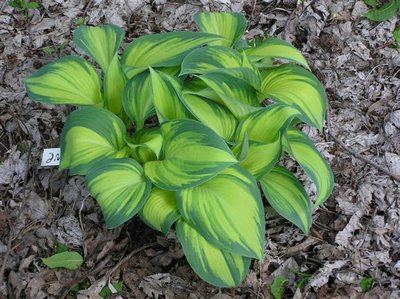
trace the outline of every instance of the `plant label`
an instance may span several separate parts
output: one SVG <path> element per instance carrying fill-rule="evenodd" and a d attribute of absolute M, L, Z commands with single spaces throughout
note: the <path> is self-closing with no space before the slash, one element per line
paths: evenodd
<path fill-rule="evenodd" d="M 41 166 L 45 166 L 43 167 L 50 166 L 58 166 L 60 163 L 60 148 L 46 148 L 48 149 L 44 149 L 42 156 Z"/>

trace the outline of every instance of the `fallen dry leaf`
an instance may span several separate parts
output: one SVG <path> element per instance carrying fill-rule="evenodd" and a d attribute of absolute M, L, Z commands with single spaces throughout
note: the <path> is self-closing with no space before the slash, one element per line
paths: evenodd
<path fill-rule="evenodd" d="M 336 270 L 340 269 L 350 262 L 348 261 L 343 260 L 341 261 L 336 261 L 332 263 L 328 262 L 325 263 L 323 267 L 319 270 L 318 270 L 317 274 L 313 275 L 310 280 L 308 284 L 312 287 L 317 289 L 325 285 L 328 281 L 330 276 L 333 275 L 333 271 Z"/>

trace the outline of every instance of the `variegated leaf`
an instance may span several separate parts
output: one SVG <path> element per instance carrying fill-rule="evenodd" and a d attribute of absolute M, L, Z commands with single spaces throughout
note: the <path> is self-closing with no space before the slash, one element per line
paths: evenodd
<path fill-rule="evenodd" d="M 263 95 L 258 93 L 261 87 L 261 76 L 259 72 L 255 72 L 249 68 L 245 67 L 239 67 L 235 68 L 226 68 L 214 70 L 213 70 L 208 73 L 217 73 L 234 77 L 244 81 L 248 84 L 249 84 L 257 91 L 256 95 L 258 99 L 264 99 Z"/>
<path fill-rule="evenodd" d="M 149 67 L 134 67 L 125 65 L 121 65 L 124 73 L 128 79 L 131 79 L 132 77 L 137 75 L 149 69 Z M 176 66 L 166 67 L 156 67 L 152 68 L 160 72 L 173 76 L 177 76 L 180 72 L 180 65 Z"/>
<path fill-rule="evenodd" d="M 123 158 L 129 156 L 129 149 L 125 141 L 126 129 L 123 123 L 119 118 L 109 111 L 103 109 L 92 107 L 86 107 L 73 111 L 68 117 L 63 129 L 61 137 L 61 156 L 60 169 L 70 169 L 70 173 L 74 175 L 77 174 L 85 175 L 90 168 L 97 162 L 109 158 Z"/>
<path fill-rule="evenodd" d="M 175 192 L 163 190 L 158 188 L 154 187 L 151 191 L 150 195 L 139 214 L 143 221 L 148 225 L 154 229 L 163 233 L 166 235 L 174 222 L 180 218 L 180 214 L 179 214 Z"/>
<path fill-rule="evenodd" d="M 255 179 L 248 173 L 239 167 L 235 166 L 226 169 L 215 177 L 210 180 L 195 187 L 181 190 L 177 192 L 177 199 L 180 213 L 184 219 L 198 231 L 205 239 L 216 247 L 232 253 L 255 258 L 262 259 L 264 247 L 265 233 L 264 209 L 259 191 Z"/>
<path fill-rule="evenodd" d="M 250 75 L 246 75 L 247 78 L 245 80 L 251 84 L 257 91 L 259 91 L 261 87 L 261 80 L 262 80 L 260 71 L 254 63 L 250 61 L 245 52 L 243 52 L 242 55 L 242 68 L 246 69 L 251 70 Z"/>
<path fill-rule="evenodd" d="M 317 207 L 324 203 L 332 192 L 334 185 L 334 177 L 331 169 L 326 161 L 318 151 L 311 140 L 303 133 L 295 128 L 287 129 L 286 136 L 286 148 L 290 155 L 297 161 L 314 183 L 316 185 L 318 193 L 315 199 L 315 207 Z"/>
<path fill-rule="evenodd" d="M 275 141 L 278 137 L 290 124 L 294 117 L 299 115 L 298 110 L 293 107 L 280 104 L 269 105 L 268 107 L 250 114 L 249 116 L 242 120 L 237 130 L 236 140 L 240 142 L 246 134 L 249 140 L 264 143 L 270 143 Z"/>
<path fill-rule="evenodd" d="M 166 33 L 162 33 L 142 36 L 133 40 L 124 51 L 122 58 L 122 63 L 126 65 L 136 67 L 175 66 L 180 65 L 184 57 L 192 50 L 201 46 L 217 40 L 221 40 L 222 37 L 212 34 L 197 32 L 168 32 Z"/>
<path fill-rule="evenodd" d="M 151 90 L 151 94 L 158 118 L 160 123 L 170 120 L 182 118 L 189 118 L 190 114 L 181 101 L 179 95 L 181 93 L 183 84 L 178 78 L 161 73 L 159 73 L 151 68 L 150 69 L 151 79 L 150 84 Z"/>
<path fill-rule="evenodd" d="M 220 99 L 219 95 L 204 82 L 196 76 L 195 76 L 187 80 L 184 81 L 184 89 L 181 93 L 187 94 L 191 94 L 203 97 L 211 100 L 215 102 L 224 106 L 224 102 Z"/>
<path fill-rule="evenodd" d="M 160 161 L 151 161 L 144 164 L 145 172 L 146 176 L 159 188 L 167 190 L 177 190 L 192 187 L 210 179 L 215 176 L 224 169 L 238 162 L 237 161 L 223 139 L 217 135 L 214 131 L 197 121 L 185 119 L 181 119 L 163 123 L 161 127 L 162 131 L 163 141 L 162 156 Z"/>
<path fill-rule="evenodd" d="M 123 93 L 123 106 L 124 110 L 131 120 L 133 120 L 136 126 L 136 129 L 139 130 L 143 128 L 145 121 L 154 111 L 154 107 L 153 100 L 151 96 L 150 83 L 150 71 L 145 71 L 137 74 L 127 81 Z"/>
<path fill-rule="evenodd" d="M 249 151 L 250 142 L 249 142 L 247 134 L 245 134 L 242 140 L 236 143 L 236 144 L 232 149 L 232 151 L 239 161 L 240 162 L 244 160 L 247 156 Z"/>
<path fill-rule="evenodd" d="M 81 26 L 73 32 L 73 39 L 76 45 L 92 57 L 101 67 L 104 72 L 106 72 L 110 63 L 117 54 L 124 37 L 124 31 L 120 27 L 110 24 L 106 25 L 95 26 Z"/>
<path fill-rule="evenodd" d="M 249 114 L 260 109 L 256 90 L 247 82 L 238 78 L 222 73 L 212 72 L 198 77 L 209 86 L 218 95 L 225 106 L 232 112 L 234 116 L 240 120 Z"/>
<path fill-rule="evenodd" d="M 259 179 L 268 173 L 275 165 L 279 160 L 281 156 L 282 147 L 281 146 L 281 139 L 279 135 L 276 140 L 270 143 L 265 143 L 253 141 L 250 141 L 246 157 L 240 161 L 240 166 L 245 169 L 257 179 Z"/>
<path fill-rule="evenodd" d="M 148 71 L 148 67 L 134 67 L 121 64 L 121 67 L 125 75 L 128 80 L 135 76 L 140 74 L 146 71 Z"/>
<path fill-rule="evenodd" d="M 190 112 L 200 121 L 212 129 L 220 136 L 226 140 L 231 140 L 233 137 L 238 123 L 236 119 L 231 112 L 221 105 L 205 98 L 198 96 L 190 94 L 183 94 L 181 99 Z"/>
<path fill-rule="evenodd" d="M 122 103 L 123 99 L 123 92 L 126 81 L 126 77 L 122 69 L 117 55 L 116 54 L 109 64 L 107 69 L 104 75 L 104 104 L 105 108 L 111 111 L 123 119 L 126 114 L 124 115 L 123 107 Z"/>
<path fill-rule="evenodd" d="M 107 226 L 110 229 L 118 226 L 129 220 L 141 209 L 148 197 L 151 189 L 151 184 L 144 176 L 142 167 L 137 162 L 132 159 L 107 159 L 96 164 L 87 174 L 85 179 L 87 188 L 100 206 Z"/>
<path fill-rule="evenodd" d="M 100 79 L 94 68 L 86 61 L 82 58 L 73 56 L 66 56 L 41 68 L 25 80 L 28 95 L 32 100 L 42 102 L 54 104 L 90 105 L 99 106 L 103 106 L 103 100 L 101 94 L 101 88 Z"/>
<path fill-rule="evenodd" d="M 189 264 L 197 275 L 210 284 L 220 287 L 231 287 L 238 286 L 243 280 L 245 278 L 249 268 L 251 259 L 246 257 L 224 251 L 213 245 L 204 238 L 194 228 L 184 221 L 178 221 L 176 228 L 177 237 L 182 245 L 183 251 Z"/>
<path fill-rule="evenodd" d="M 302 230 L 307 235 L 309 231 L 312 223 L 312 204 L 307 195 L 303 187 L 294 175 L 284 167 L 279 166 L 275 166 L 271 171 L 260 180 L 260 183 L 265 196 L 270 204 L 280 215 L 294 224 Z"/>
<path fill-rule="evenodd" d="M 247 26 L 247 22 L 243 14 L 239 13 L 225 12 L 215 12 L 209 13 L 201 12 L 195 14 L 193 18 L 196 23 L 203 33 L 204 32 L 213 33 L 224 37 L 226 40 L 221 40 L 210 43 L 213 45 L 222 45 L 230 47 L 240 40 L 245 31 Z"/>
<path fill-rule="evenodd" d="M 247 58 L 245 54 L 242 55 L 238 52 L 225 46 L 210 46 L 197 49 L 189 53 L 182 62 L 181 75 L 188 74 L 206 74 L 212 72 L 218 72 L 242 79 L 258 90 L 261 85 L 261 76 L 257 68 Z"/>
<path fill-rule="evenodd" d="M 271 59 L 285 59 L 299 64 L 309 69 L 309 66 L 306 60 L 300 51 L 298 50 L 288 42 L 277 38 L 273 38 L 269 37 L 264 42 L 259 45 L 245 49 L 245 54 L 249 57 L 251 61 L 256 62 L 263 64 L 268 65 Z"/>
<path fill-rule="evenodd" d="M 205 74 L 211 71 L 216 69 L 227 68 L 237 68 L 242 66 L 242 57 L 240 53 L 233 49 L 223 46 L 207 46 L 209 47 L 204 47 L 194 50 L 187 55 L 184 59 L 182 63 L 181 70 L 181 75 L 186 74 Z"/>
<path fill-rule="evenodd" d="M 277 102 L 283 103 L 291 106 L 295 106 L 301 113 L 299 118 L 309 124 L 317 128 L 321 129 L 325 118 L 326 108 L 326 94 L 324 88 L 315 76 L 310 72 L 299 66 L 286 64 L 278 67 L 266 70 L 263 74 L 262 91 L 265 96 Z"/>
<path fill-rule="evenodd" d="M 145 128 L 141 130 L 137 131 L 132 139 L 132 143 L 127 144 L 131 147 L 131 154 L 134 159 L 142 163 L 149 161 L 157 160 L 159 158 L 162 145 L 162 140 L 161 129 L 157 127 L 152 128 Z"/>

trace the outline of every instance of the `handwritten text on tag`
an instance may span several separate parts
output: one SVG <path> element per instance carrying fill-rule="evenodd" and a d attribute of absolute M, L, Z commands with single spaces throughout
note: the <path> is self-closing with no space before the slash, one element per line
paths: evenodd
<path fill-rule="evenodd" d="M 48 149 L 44 149 L 42 157 L 41 166 L 58 166 L 60 163 L 60 148 L 46 148 Z"/>

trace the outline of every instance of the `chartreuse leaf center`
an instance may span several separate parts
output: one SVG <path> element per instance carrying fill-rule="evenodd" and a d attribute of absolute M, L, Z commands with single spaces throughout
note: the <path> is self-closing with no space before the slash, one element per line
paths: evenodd
<path fill-rule="evenodd" d="M 295 176 L 289 171 L 283 167 L 279 166 L 275 166 L 271 171 L 260 180 L 261 186 L 266 198 L 270 204 L 280 215 L 293 223 L 298 227 L 306 234 L 309 232 L 312 220 L 312 204 L 307 194 L 302 186 Z"/>
<path fill-rule="evenodd" d="M 289 43 L 283 40 L 275 38 L 269 37 L 262 43 L 256 47 L 249 47 L 244 51 L 250 60 L 258 64 L 262 67 L 270 67 L 275 66 L 271 63 L 276 59 L 284 59 L 300 64 L 309 70 L 309 66 L 306 60 L 300 51 L 299 51 Z"/>
<path fill-rule="evenodd" d="M 124 118 L 124 114 L 122 110 L 122 90 L 126 81 L 126 77 L 122 70 L 119 60 L 118 54 L 118 50 L 122 42 L 124 36 L 124 32 L 120 27 L 113 25 L 103 25 L 98 27 L 90 26 L 81 26 L 74 31 L 73 38 L 76 45 L 92 57 L 100 66 L 104 74 L 104 91 L 105 107 L 122 118 Z"/>
<path fill-rule="evenodd" d="M 273 168 L 280 158 L 282 149 L 281 142 L 281 137 L 280 135 L 272 142 L 265 142 L 249 141 L 246 155 L 244 157 L 240 162 L 240 166 L 245 169 L 257 179 L 259 179 L 265 175 Z M 239 155 L 240 146 L 234 148 L 234 153 Z"/>
<path fill-rule="evenodd" d="M 154 187 L 151 192 L 148 200 L 147 200 L 140 213 L 140 216 L 146 224 L 153 228 L 166 234 L 167 234 L 170 228 L 174 222 L 180 218 L 176 197 L 176 193 L 171 191 L 164 190 Z"/>
<path fill-rule="evenodd" d="M 204 47 L 194 50 L 187 55 L 184 59 L 181 66 L 181 75 L 186 74 L 204 74 L 214 70 L 222 69 L 227 68 L 236 68 L 242 66 L 242 57 L 240 53 L 235 50 L 228 47 L 222 46 L 210 46 L 208 47 Z"/>
<path fill-rule="evenodd" d="M 122 63 L 129 66 L 137 67 L 160 66 L 173 66 L 180 65 L 185 56 L 192 50 L 213 41 L 221 40 L 224 39 L 220 36 L 213 34 L 197 32 L 168 32 L 144 36 L 134 39 L 125 50 L 122 57 Z"/>
<path fill-rule="evenodd" d="M 285 138 L 286 149 L 293 158 L 297 161 L 314 183 L 316 185 L 318 193 L 315 199 L 315 207 L 317 207 L 324 203 L 332 192 L 334 186 L 333 175 L 332 171 L 326 161 L 318 151 L 311 140 L 303 133 L 296 129 L 293 128 L 286 131 L 286 140 Z"/>
<path fill-rule="evenodd" d="M 234 136 L 238 122 L 234 116 L 228 109 L 221 105 L 211 100 L 192 94 L 183 94 L 181 98 L 182 101 L 188 110 L 200 121 L 207 126 L 212 129 L 220 136 L 226 140 L 232 140 Z"/>
<path fill-rule="evenodd" d="M 160 122 L 163 122 L 168 120 L 189 118 L 190 114 L 182 103 L 179 97 L 183 87 L 183 82 L 177 78 L 169 75 L 158 72 L 150 68 L 150 73 L 151 79 L 150 83 L 151 93 L 157 115 Z"/>
<path fill-rule="evenodd" d="M 142 129 L 146 120 L 152 113 L 154 109 L 154 103 L 151 97 L 150 80 L 150 71 L 145 71 L 139 73 L 135 75 L 127 81 L 124 87 L 122 104 L 125 112 L 128 116 L 134 123 L 138 130 Z"/>
<path fill-rule="evenodd" d="M 198 186 L 181 190 L 177 192 L 178 203 L 180 212 L 187 222 L 197 229 L 198 232 L 209 242 L 220 248 L 230 252 L 244 256 L 262 259 L 263 255 L 264 233 L 265 222 L 261 197 L 256 182 L 252 176 L 239 167 L 232 167 L 226 169 L 222 172 L 210 180 Z"/>
<path fill-rule="evenodd" d="M 29 97 L 36 101 L 54 104 L 69 104 L 81 106 L 93 105 L 94 106 L 103 106 L 103 101 L 100 88 L 101 86 L 100 79 L 94 68 L 87 62 L 83 58 L 71 56 L 67 56 L 49 64 L 37 71 L 25 80 L 26 85 Z"/>
<path fill-rule="evenodd" d="M 130 146 L 131 152 L 131 156 L 136 160 L 142 163 L 144 163 L 148 161 L 152 161 L 157 160 L 160 156 L 161 149 L 162 145 L 162 137 L 160 128 L 155 127 L 153 128 L 147 128 L 137 131 L 133 138 L 128 143 L 129 148 Z"/>
<path fill-rule="evenodd" d="M 287 129 L 294 117 L 298 116 L 299 114 L 298 110 L 290 106 L 275 104 L 259 110 L 249 115 L 241 121 L 236 132 L 236 138 L 237 142 L 242 141 L 247 136 L 248 140 L 257 142 L 266 143 L 274 142 L 278 137 L 281 134 Z"/>
<path fill-rule="evenodd" d="M 133 217 L 142 207 L 150 194 L 151 183 L 145 179 L 142 167 L 137 162 L 132 159 L 108 159 L 98 163 L 92 167 L 86 176 L 86 184 L 90 192 L 96 199 L 102 210 L 105 221 L 108 228 L 115 228 Z"/>
<path fill-rule="evenodd" d="M 278 67 L 265 70 L 263 74 L 262 91 L 265 96 L 277 102 L 296 107 L 301 114 L 299 118 L 305 122 L 317 128 L 322 129 L 326 111 L 326 94 L 323 87 L 316 77 L 313 74 L 299 66 L 286 64 Z"/>
<path fill-rule="evenodd" d="M 157 187 L 167 190 L 177 190 L 195 186 L 205 181 L 210 179 L 226 168 L 238 162 L 222 138 L 218 136 L 215 132 L 199 122 L 193 120 L 183 119 L 178 120 L 165 122 L 161 127 L 163 140 L 163 144 L 162 148 L 163 156 L 161 160 L 157 161 L 151 161 L 144 164 L 145 174 Z"/>
<path fill-rule="evenodd" d="M 122 121 L 116 116 L 107 110 L 91 107 L 85 107 L 72 112 L 68 118 L 63 130 L 61 137 L 61 158 L 60 169 L 70 169 L 72 174 L 86 174 L 89 169 L 97 162 L 111 157 L 120 158 L 129 157 L 129 149 L 125 141 L 126 129 Z"/>
<path fill-rule="evenodd" d="M 221 36 L 225 38 L 224 40 L 219 40 L 211 43 L 215 45 L 233 46 L 237 42 L 238 42 L 246 30 L 247 24 L 245 17 L 239 13 L 196 13 L 193 18 L 198 26 L 203 32 L 214 33 Z"/>
<path fill-rule="evenodd" d="M 124 37 L 124 31 L 120 27 L 110 24 L 108 25 L 103 25 L 95 27 L 93 26 L 81 26 L 74 31 L 73 38 L 74 41 L 77 46 L 91 56 L 101 67 L 104 72 L 106 72 L 108 67 L 113 59 L 116 55 Z"/>
<path fill-rule="evenodd" d="M 185 221 L 179 221 L 176 226 L 176 230 L 177 236 L 181 244 L 187 260 L 193 269 L 201 278 L 209 283 L 219 287 L 230 287 L 237 286 L 245 277 L 250 265 L 250 258 L 227 252 L 215 246 L 209 242 L 193 227 Z"/>

